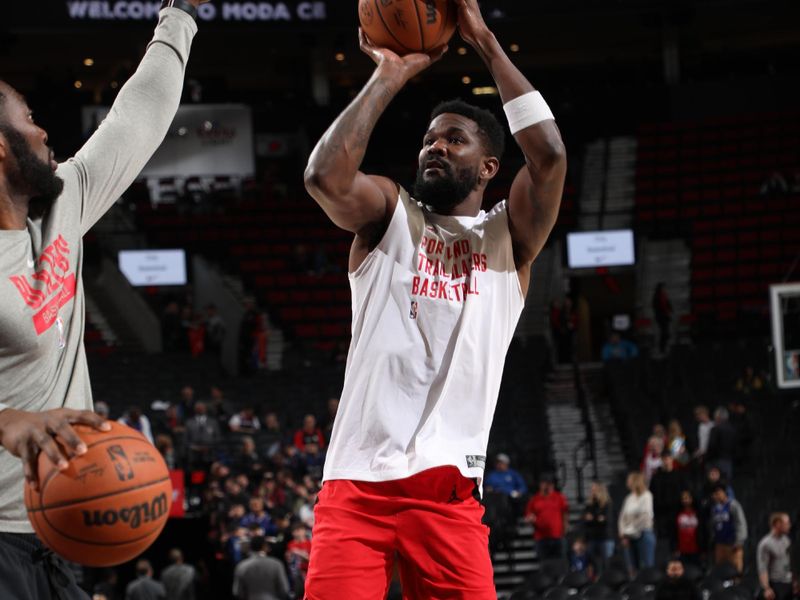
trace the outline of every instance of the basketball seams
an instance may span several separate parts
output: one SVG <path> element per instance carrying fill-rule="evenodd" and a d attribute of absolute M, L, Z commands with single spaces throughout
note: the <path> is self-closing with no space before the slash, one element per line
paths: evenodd
<path fill-rule="evenodd" d="M 414 52 L 415 50 L 402 43 L 397 37 L 392 30 L 388 25 L 381 11 L 379 0 L 374 0 L 376 11 L 382 22 L 384 29 L 397 43 L 401 47 L 406 50 L 410 52 Z"/>
<path fill-rule="evenodd" d="M 28 510 L 28 512 L 40 512 L 51 509 L 63 508 L 89 501 L 110 497 L 145 488 L 156 484 L 163 483 L 170 480 L 169 476 L 154 480 L 146 483 L 142 483 L 135 486 L 123 489 L 116 489 L 110 492 L 90 497 L 80 498 L 44 506 L 40 497 L 40 507 Z"/>
<path fill-rule="evenodd" d="M 451 0 L 445 0 L 444 5 L 445 8 L 444 13 L 441 13 L 442 18 L 441 21 L 440 30 L 433 47 L 437 48 L 443 45 L 443 43 L 440 43 L 442 39 L 446 34 L 448 30 L 448 19 L 450 15 L 450 10 Z M 446 45 L 447 41 L 444 42 Z"/>
<path fill-rule="evenodd" d="M 425 34 L 419 9 L 418 0 L 409 0 L 413 6 L 417 17 L 417 22 L 419 30 L 420 38 L 420 42 L 421 52 L 426 52 Z"/>

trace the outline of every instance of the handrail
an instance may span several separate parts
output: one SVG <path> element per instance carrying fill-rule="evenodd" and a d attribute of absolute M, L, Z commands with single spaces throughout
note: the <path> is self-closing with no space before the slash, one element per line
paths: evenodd
<path fill-rule="evenodd" d="M 581 417 L 585 430 L 585 439 L 575 449 L 573 457 L 573 461 L 577 479 L 579 501 L 583 502 L 583 471 L 591 462 L 592 468 L 592 475 L 595 480 L 598 478 L 598 470 L 595 437 L 590 412 L 590 402 L 586 393 L 583 383 L 579 364 L 577 359 L 573 358 L 573 369 L 574 385 L 576 392 L 576 401 L 581 413 Z M 582 465 L 578 466 L 577 457 L 578 450 L 583 447 L 587 447 L 587 451 L 586 458 Z"/>

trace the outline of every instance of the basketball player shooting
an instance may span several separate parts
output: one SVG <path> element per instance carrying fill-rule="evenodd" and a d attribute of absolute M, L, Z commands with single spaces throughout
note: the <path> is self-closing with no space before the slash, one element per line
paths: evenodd
<path fill-rule="evenodd" d="M 332 433 L 317 508 L 306 593 L 307 600 L 384 599 L 397 556 L 405 599 L 458 598 L 496 600 L 486 527 L 481 524 L 483 510 L 477 498 L 485 466 L 487 444 L 506 353 L 524 303 L 532 263 L 546 241 L 557 217 L 566 172 L 566 157 L 559 131 L 544 100 L 513 64 L 483 20 L 476 0 L 457 0 L 459 34 L 483 59 L 498 87 L 514 137 L 527 162 L 514 180 L 508 198 L 487 212 L 481 210 L 485 189 L 498 172 L 503 148 L 503 130 L 492 114 L 456 100 L 436 107 L 422 141 L 413 196 L 385 177 L 364 174 L 359 169 L 377 119 L 407 82 L 442 57 L 445 51 L 401 56 L 374 45 L 361 32 L 361 47 L 378 65 L 365 87 L 322 137 L 311 156 L 306 172 L 306 188 L 336 225 L 355 234 L 349 261 L 349 276 L 353 297 L 353 333 L 339 412 Z"/>
<path fill-rule="evenodd" d="M 73 158 L 57 165 L 45 131 L 36 124 L 24 98 L 7 83 L 0 81 L 0 344 L 0 580 L 0 598 L 69 600 L 88 597 L 77 586 L 71 573 L 34 537 L 23 500 L 23 480 L 36 484 L 38 454 L 43 451 L 55 467 L 66 469 L 70 458 L 87 450 L 70 425 L 81 423 L 104 430 L 109 426 L 92 411 L 92 397 L 83 342 L 85 305 L 82 282 L 82 236 L 107 211 L 132 182 L 163 140 L 178 108 L 185 66 L 196 27 L 193 17 L 201 0 L 164 0 L 155 34 L 137 71 L 122 88 L 105 121 Z"/>

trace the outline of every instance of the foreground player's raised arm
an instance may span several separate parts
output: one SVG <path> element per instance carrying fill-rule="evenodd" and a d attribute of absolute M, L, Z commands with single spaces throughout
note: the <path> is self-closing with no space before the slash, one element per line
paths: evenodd
<path fill-rule="evenodd" d="M 517 175 L 512 185 L 509 197 L 509 219 L 517 269 L 530 265 L 544 245 L 557 219 L 566 172 L 566 152 L 558 129 L 552 117 L 530 124 L 530 103 L 534 87 L 511 61 L 483 20 L 476 0 L 454 0 L 459 8 L 459 28 L 462 38 L 473 47 L 486 64 L 495 81 L 504 104 L 523 117 L 511 122 L 512 132 L 525 157 L 526 165 Z M 535 111 L 542 106 L 537 100 L 533 107 Z"/>
<path fill-rule="evenodd" d="M 155 33 L 137 70 L 121 89 L 106 118 L 86 143 L 68 163 L 76 167 L 83 200 L 81 221 L 83 234 L 107 211 L 137 176 L 163 140 L 177 111 L 182 91 L 184 71 L 197 26 L 190 14 L 180 8 L 166 8 L 161 10 Z M 191 5 L 196 6 L 206 0 L 187 0 Z"/>
<path fill-rule="evenodd" d="M 397 198 L 397 186 L 387 178 L 363 174 L 360 170 L 371 135 L 378 120 L 392 100 L 407 82 L 441 56 L 444 48 L 432 56 L 424 54 L 412 54 L 401 57 L 388 50 L 376 47 L 360 32 L 361 49 L 376 62 L 377 68 L 361 92 L 324 134 L 311 154 L 305 173 L 305 184 L 308 191 L 337 226 L 357 234 L 365 235 L 375 228 L 385 227 L 388 215 L 392 214 Z"/>

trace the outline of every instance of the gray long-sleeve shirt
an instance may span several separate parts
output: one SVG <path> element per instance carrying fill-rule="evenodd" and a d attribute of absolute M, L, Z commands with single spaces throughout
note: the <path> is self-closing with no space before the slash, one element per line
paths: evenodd
<path fill-rule="evenodd" d="M 162 9 L 154 36 L 136 72 L 122 88 L 107 118 L 74 157 L 59 165 L 56 173 L 64 182 L 63 191 L 43 217 L 29 221 L 25 230 L 0 230 L 0 411 L 9 408 L 37 412 L 63 407 L 91 409 L 92 397 L 83 342 L 85 308 L 82 281 L 83 235 L 109 209 L 140 172 L 164 138 L 179 106 L 186 62 L 197 27 L 191 17 L 181 9 Z M 0 532 L 32 533 L 23 502 L 23 470 L 21 461 L 0 446 Z"/>

